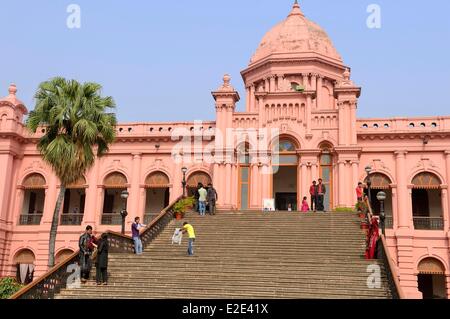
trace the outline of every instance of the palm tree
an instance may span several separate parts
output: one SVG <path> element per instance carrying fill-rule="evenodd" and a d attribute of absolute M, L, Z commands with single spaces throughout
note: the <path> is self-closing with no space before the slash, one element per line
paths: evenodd
<path fill-rule="evenodd" d="M 55 243 L 60 212 L 66 190 L 66 186 L 79 180 L 94 163 L 96 158 L 101 156 L 108 152 L 109 146 L 115 139 L 115 126 L 117 122 L 114 113 L 107 113 L 108 109 L 115 108 L 115 103 L 112 97 L 101 97 L 101 85 L 94 83 L 86 83 L 82 84 L 74 80 L 67 80 L 61 77 L 57 77 L 40 84 L 35 96 L 36 102 L 35 109 L 31 111 L 26 122 L 28 129 L 34 133 L 41 127 L 45 128 L 45 134 L 41 137 L 37 146 L 43 160 L 49 164 L 60 181 L 61 185 L 53 215 L 49 241 L 49 255 L 48 264 L 50 268 L 54 266 Z"/>

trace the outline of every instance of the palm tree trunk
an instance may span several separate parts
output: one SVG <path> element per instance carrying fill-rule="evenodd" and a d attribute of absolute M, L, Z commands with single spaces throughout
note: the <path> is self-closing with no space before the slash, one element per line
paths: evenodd
<path fill-rule="evenodd" d="M 49 254 L 48 265 L 49 269 L 53 267 L 55 263 L 55 243 L 57 234 L 57 230 L 59 222 L 59 214 L 62 208 L 62 204 L 64 199 L 66 189 L 65 185 L 61 185 L 60 190 L 60 191 L 56 204 L 53 216 L 52 221 L 50 232 L 49 247 Z"/>

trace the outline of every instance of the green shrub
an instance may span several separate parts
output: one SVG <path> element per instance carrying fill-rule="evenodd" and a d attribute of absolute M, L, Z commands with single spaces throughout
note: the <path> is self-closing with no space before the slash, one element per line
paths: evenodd
<path fill-rule="evenodd" d="M 335 212 L 354 212 L 354 209 L 353 208 L 343 207 L 339 207 L 335 209 Z"/>
<path fill-rule="evenodd" d="M 7 299 L 18 291 L 24 286 L 20 284 L 15 280 L 16 279 L 9 277 L 4 278 L 0 279 L 0 299 Z"/>

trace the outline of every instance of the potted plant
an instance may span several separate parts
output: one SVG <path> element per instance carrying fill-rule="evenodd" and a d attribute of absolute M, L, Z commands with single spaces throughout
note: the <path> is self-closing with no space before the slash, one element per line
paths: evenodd
<path fill-rule="evenodd" d="M 185 209 L 185 205 L 182 199 L 176 203 L 175 204 L 173 208 L 174 215 L 177 220 L 184 218 Z"/>

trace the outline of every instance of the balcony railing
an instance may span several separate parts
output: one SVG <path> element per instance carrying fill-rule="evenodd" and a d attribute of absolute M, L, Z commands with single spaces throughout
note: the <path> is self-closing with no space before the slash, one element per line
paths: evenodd
<path fill-rule="evenodd" d="M 101 224 L 104 225 L 121 225 L 122 221 L 122 216 L 119 214 L 111 214 L 105 213 L 102 215 Z"/>
<path fill-rule="evenodd" d="M 41 220 L 43 215 L 41 214 L 26 214 L 20 216 L 19 224 L 22 225 L 40 225 Z"/>
<path fill-rule="evenodd" d="M 443 230 L 444 228 L 444 222 L 442 217 L 420 217 L 414 216 L 416 217 L 413 217 L 414 224 L 414 228 L 417 230 Z"/>
<path fill-rule="evenodd" d="M 82 214 L 62 214 L 60 218 L 60 224 L 63 225 L 81 225 L 83 218 L 84 215 Z"/>

